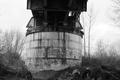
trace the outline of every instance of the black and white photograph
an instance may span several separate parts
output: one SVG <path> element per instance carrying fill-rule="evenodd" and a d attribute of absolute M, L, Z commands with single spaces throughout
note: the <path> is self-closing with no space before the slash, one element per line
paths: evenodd
<path fill-rule="evenodd" d="M 0 80 L 120 80 L 120 22 L 120 0 L 0 0 Z"/>

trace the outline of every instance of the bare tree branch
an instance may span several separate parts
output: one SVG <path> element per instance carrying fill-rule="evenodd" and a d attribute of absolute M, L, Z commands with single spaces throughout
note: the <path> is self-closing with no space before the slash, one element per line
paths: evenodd
<path fill-rule="evenodd" d="M 2 42 L 1 41 L 2 48 L 0 52 L 1 53 L 3 54 L 8 62 L 8 65 L 14 65 L 18 66 L 19 65 L 20 67 L 21 62 L 21 58 L 20 57 L 22 50 L 24 41 L 24 37 L 23 36 L 19 31 L 15 31 L 11 30 L 12 31 L 8 31 L 4 32 L 1 40 Z"/>

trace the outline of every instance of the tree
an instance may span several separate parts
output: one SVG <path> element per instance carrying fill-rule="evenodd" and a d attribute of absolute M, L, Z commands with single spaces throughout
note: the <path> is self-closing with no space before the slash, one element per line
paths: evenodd
<path fill-rule="evenodd" d="M 118 55 L 118 53 L 114 46 L 110 46 L 108 52 L 110 57 L 117 57 Z"/>
<path fill-rule="evenodd" d="M 119 55 L 117 51 L 114 46 L 105 44 L 102 40 L 100 40 L 97 42 L 96 49 L 95 53 L 94 53 L 97 59 L 99 59 L 100 62 L 104 65 L 118 66 L 120 65 L 118 65 L 120 60 L 119 57 Z"/>
<path fill-rule="evenodd" d="M 91 2 L 91 5 L 88 5 L 88 9 L 87 13 L 88 19 L 88 57 L 90 57 L 90 53 L 91 55 L 90 51 L 91 53 L 91 34 L 92 26 L 94 25 L 96 18 L 97 14 L 94 10 L 94 8 Z"/>
<path fill-rule="evenodd" d="M 96 45 L 96 49 L 95 54 L 97 57 L 103 58 L 107 57 L 107 50 L 106 52 L 107 47 L 105 43 L 101 40 L 99 40 Z"/>
<path fill-rule="evenodd" d="M 18 52 L 19 53 L 22 48 L 23 42 L 23 38 L 22 34 L 18 31 L 14 31 L 10 30 L 12 31 L 7 31 L 3 33 L 4 46 L 5 46 L 7 51 Z"/>
<path fill-rule="evenodd" d="M 4 58 L 6 59 L 6 63 L 7 65 L 18 66 L 19 64 L 19 67 L 21 62 L 22 64 L 22 61 L 20 57 L 21 53 L 23 47 L 24 39 L 23 35 L 18 31 L 16 31 L 10 30 L 12 31 L 7 31 L 2 33 L 2 37 L 1 41 L 3 41 L 1 43 L 2 47 L 0 53 L 3 54 Z"/>
<path fill-rule="evenodd" d="M 85 34 L 84 35 L 84 49 L 85 51 L 86 49 L 88 54 L 86 56 L 90 57 L 90 54 L 91 50 L 90 52 L 91 48 L 91 34 L 90 36 L 91 32 L 91 28 L 93 25 L 95 21 L 95 19 L 97 15 L 94 11 L 94 7 L 92 5 L 88 4 L 88 8 L 86 13 L 85 11 L 81 16 L 81 19 L 84 30 Z M 87 49 L 85 48 L 87 45 Z M 86 55 L 86 51 L 84 52 Z M 88 1 L 88 3 L 89 3 L 89 2 Z"/>

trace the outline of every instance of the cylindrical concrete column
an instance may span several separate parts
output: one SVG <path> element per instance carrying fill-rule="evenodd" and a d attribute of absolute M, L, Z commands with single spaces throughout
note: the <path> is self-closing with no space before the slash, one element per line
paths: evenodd
<path fill-rule="evenodd" d="M 22 54 L 22 58 L 24 59 L 27 66 L 28 66 L 29 70 L 36 72 L 38 72 L 44 70 L 57 70 L 55 71 L 63 69 L 69 66 L 79 65 L 81 63 L 82 51 L 81 52 L 82 48 L 82 43 L 81 39 L 82 40 L 81 36 L 71 33 L 63 32 L 36 32 L 38 33 L 33 33 L 26 36 L 26 40 L 24 45 L 24 49 Z"/>

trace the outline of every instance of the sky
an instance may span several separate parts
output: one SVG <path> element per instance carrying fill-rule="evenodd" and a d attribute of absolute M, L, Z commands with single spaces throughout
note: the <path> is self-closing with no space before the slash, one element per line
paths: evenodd
<path fill-rule="evenodd" d="M 25 33 L 25 28 L 28 22 L 32 15 L 29 9 L 28 11 L 26 8 L 27 0 L 0 0 L 0 29 L 5 30 L 15 29 L 19 30 L 24 33 Z"/>
<path fill-rule="evenodd" d="M 98 40 L 102 40 L 106 42 L 107 43 L 112 44 L 119 49 L 120 45 L 119 40 L 120 42 L 120 28 L 118 26 L 114 25 L 113 21 L 111 20 L 111 16 L 113 16 L 112 8 L 112 4 L 111 0 L 88 0 L 88 14 L 91 9 L 93 11 L 91 11 L 93 16 L 94 16 L 92 25 L 91 30 L 91 41 L 92 47 L 95 46 L 95 45 Z M 32 16 L 31 11 L 26 9 L 27 0 L 0 0 L 0 30 L 4 31 L 7 30 L 13 29 L 13 30 L 15 29 L 20 31 L 25 34 L 26 30 L 26 26 Z M 88 18 L 87 16 L 83 17 L 85 18 L 85 22 L 87 22 Z M 87 23 L 86 25 L 85 23 L 84 26 L 88 27 Z"/>
<path fill-rule="evenodd" d="M 94 50 L 95 48 L 97 43 L 101 40 L 104 44 L 112 46 L 117 49 L 118 52 L 120 49 L 120 42 L 119 44 L 120 38 L 120 27 L 114 23 L 116 22 L 114 21 L 113 20 L 114 17 L 115 19 L 117 14 L 115 13 L 114 12 L 115 5 L 113 4 L 113 0 L 89 0 L 88 4 L 87 13 L 84 14 L 84 24 L 86 31 L 88 31 L 89 23 L 89 16 L 85 16 L 87 15 L 91 15 L 92 16 L 91 21 L 91 34 L 90 32 L 91 36 L 91 50 L 95 51 Z M 87 33 L 86 36 L 88 35 Z"/>

